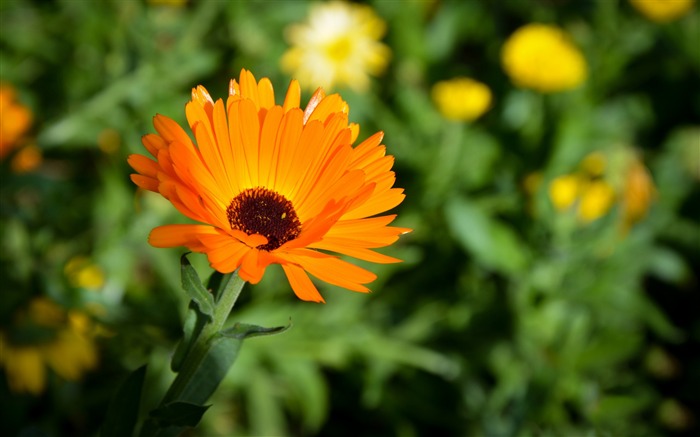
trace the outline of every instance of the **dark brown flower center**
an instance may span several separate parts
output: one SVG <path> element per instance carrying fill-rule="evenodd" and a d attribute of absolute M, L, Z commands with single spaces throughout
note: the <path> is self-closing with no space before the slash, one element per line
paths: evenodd
<path fill-rule="evenodd" d="M 243 231 L 248 235 L 259 234 L 265 236 L 269 242 L 258 247 L 262 250 L 271 251 L 279 247 L 288 241 L 297 237 L 301 230 L 301 224 L 291 202 L 281 195 L 275 192 L 262 187 L 258 187 L 245 190 L 233 198 L 227 209 L 227 217 L 232 229 Z"/>

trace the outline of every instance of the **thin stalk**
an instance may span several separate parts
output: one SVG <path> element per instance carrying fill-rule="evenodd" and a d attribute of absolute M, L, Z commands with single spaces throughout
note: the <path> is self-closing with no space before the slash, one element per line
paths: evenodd
<path fill-rule="evenodd" d="M 223 327 L 232 309 L 240 294 L 245 283 L 235 271 L 226 284 L 220 295 L 214 310 L 213 318 L 211 322 L 205 325 L 187 355 L 177 376 L 171 385 L 160 405 L 164 405 L 172 401 L 177 400 L 184 389 L 189 383 L 196 370 L 203 361 L 207 353 L 212 339 Z"/>

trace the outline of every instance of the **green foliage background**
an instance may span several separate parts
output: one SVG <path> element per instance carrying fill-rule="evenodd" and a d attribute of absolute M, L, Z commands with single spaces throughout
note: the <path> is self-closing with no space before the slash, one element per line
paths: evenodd
<path fill-rule="evenodd" d="M 259 285 L 246 287 L 231 319 L 268 326 L 295 323 L 285 334 L 249 340 L 193 436 L 266 435 L 487 435 L 492 436 L 691 435 L 700 429 L 700 324 L 696 266 L 700 264 L 700 125 L 700 49 L 700 17 L 697 9 L 669 25 L 649 22 L 625 1 L 606 0 L 370 1 L 389 27 L 385 41 L 394 53 L 388 70 L 364 95 L 340 88 L 351 109 L 351 120 L 361 124 L 360 140 L 381 129 L 407 199 L 398 209 L 397 225 L 415 229 L 386 251 L 405 263 L 368 267 L 379 275 L 370 296 L 322 286 L 327 305 L 304 303 L 294 297 L 280 269 L 272 267 Z M 228 83 L 243 68 L 272 79 L 279 99 L 290 78 L 280 71 L 278 61 L 285 50 L 284 27 L 305 19 L 310 2 L 191 1 L 183 7 L 158 6 L 139 1 L 0 1 L 0 80 L 13 84 L 36 118 L 31 133 L 45 154 L 41 169 L 27 174 L 12 174 L 7 161 L 1 164 L 0 328 L 10 323 L 13 313 L 33 296 L 46 295 L 70 308 L 98 302 L 106 311 L 99 321 L 113 333 L 99 339 L 100 366 L 76 384 L 53 380 L 41 397 L 12 394 L 3 378 L 0 387 L 3 435 L 48 436 L 95 435 L 118 384 L 133 370 L 148 362 L 144 408 L 154 407 L 172 378 L 169 358 L 180 335 L 187 302 L 179 284 L 179 250 L 154 249 L 145 242 L 153 226 L 184 221 L 167 202 L 155 195 L 137 196 L 125 157 L 143 151 L 139 137 L 152 131 L 151 116 L 160 112 L 184 124 L 184 107 L 192 87 L 203 83 L 215 97 L 226 95 Z M 616 226 L 618 210 L 584 228 L 561 219 L 547 198 L 546 183 L 531 197 L 523 190 L 523 179 L 540 171 L 545 182 L 572 170 L 589 151 L 635 146 L 649 168 L 659 193 L 647 217 L 622 238 Z M 499 56 L 502 43 L 517 27 L 530 22 L 554 23 L 568 30 L 589 61 L 590 79 L 578 90 L 545 96 L 514 87 L 502 71 Z M 432 83 L 464 74 L 486 83 L 494 92 L 494 107 L 471 126 L 444 121 L 429 100 Z M 106 272 L 106 285 L 98 293 L 69 285 L 62 268 L 74 255 L 87 255 Z M 211 273 L 203 255 L 189 256 L 203 277 Z M 115 153 L 101 152 L 100 141 L 119 145 Z"/>

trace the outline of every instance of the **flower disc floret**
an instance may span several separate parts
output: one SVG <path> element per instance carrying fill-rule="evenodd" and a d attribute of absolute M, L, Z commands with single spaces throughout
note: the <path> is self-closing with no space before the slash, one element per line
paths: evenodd
<path fill-rule="evenodd" d="M 258 187 L 251 189 L 246 189 L 235 197 L 227 209 L 227 216 L 231 229 L 243 231 L 247 234 L 258 234 L 266 237 L 268 243 L 258 246 L 258 249 L 268 251 L 276 249 L 288 241 L 297 237 L 301 230 L 301 224 L 291 202 L 279 194 L 262 187 Z"/>

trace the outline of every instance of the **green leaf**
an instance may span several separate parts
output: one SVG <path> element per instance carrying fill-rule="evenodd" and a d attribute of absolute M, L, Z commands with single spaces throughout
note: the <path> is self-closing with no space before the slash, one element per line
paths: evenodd
<path fill-rule="evenodd" d="M 240 323 L 236 323 L 231 327 L 220 332 L 221 335 L 231 338 L 242 340 L 246 338 L 260 336 L 272 335 L 284 332 L 292 326 L 291 320 L 288 325 L 284 326 L 268 328 L 250 324 Z"/>
<path fill-rule="evenodd" d="M 174 372 L 178 372 L 185 358 L 193 343 L 201 331 L 202 327 L 206 324 L 208 317 L 199 311 L 196 304 L 191 300 L 183 326 L 183 337 L 178 344 L 171 361 L 171 368 Z"/>
<path fill-rule="evenodd" d="M 477 205 L 464 199 L 454 197 L 446 206 L 445 211 L 448 225 L 457 241 L 484 266 L 508 274 L 517 273 L 523 271 L 527 263 L 527 256 L 525 250 L 525 245 L 511 228 L 491 217 Z"/>
<path fill-rule="evenodd" d="M 184 427 L 195 427 L 200 421 L 203 415 L 210 406 L 199 405 L 186 402 L 172 402 L 160 407 L 155 410 L 151 411 L 150 416 L 158 422 L 161 427 L 175 426 Z"/>
<path fill-rule="evenodd" d="M 183 368 L 181 375 L 186 381 L 175 400 L 200 404 L 206 402 L 219 385 L 238 356 L 238 352 L 244 339 L 255 336 L 270 335 L 282 332 L 289 328 L 291 324 L 282 327 L 266 328 L 254 325 L 237 323 L 232 327 L 215 334 L 207 344 L 207 349 L 198 363 L 189 368 Z"/>
<path fill-rule="evenodd" d="M 107 413 L 100 432 L 101 437 L 123 437 L 132 436 L 137 420 L 141 397 L 141 393 L 146 371 L 146 365 L 143 365 L 130 374 L 118 390 L 111 402 L 108 408 Z"/>
<path fill-rule="evenodd" d="M 214 300 L 212 295 L 203 285 L 197 273 L 187 258 L 187 253 L 181 256 L 181 266 L 182 286 L 190 298 L 195 302 L 202 313 L 210 318 L 213 318 L 214 308 Z"/>

